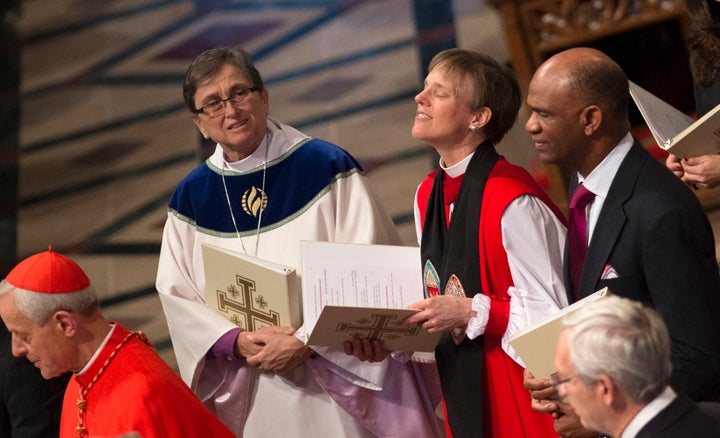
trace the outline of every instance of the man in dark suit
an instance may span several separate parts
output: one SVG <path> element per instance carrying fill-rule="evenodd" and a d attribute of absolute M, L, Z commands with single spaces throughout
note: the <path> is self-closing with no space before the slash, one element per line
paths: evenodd
<path fill-rule="evenodd" d="M 557 344 L 555 363 L 558 371 L 552 378 L 560 396 L 565 397 L 588 429 L 601 431 L 613 437 L 660 438 L 717 436 L 720 431 L 720 416 L 711 409 L 702 409 L 687 396 L 677 394 L 668 384 L 671 375 L 670 340 L 667 329 L 658 313 L 637 301 L 611 295 L 588 304 L 563 319 L 564 327 Z"/>
<path fill-rule="evenodd" d="M 557 54 L 541 65 L 531 81 L 527 101 L 532 112 L 525 126 L 542 161 L 557 165 L 574 175 L 570 194 L 581 184 L 595 195 L 581 213 L 587 221 L 586 235 L 587 251 L 584 262 L 565 256 L 566 286 L 571 302 L 606 286 L 615 294 L 643 302 L 657 309 L 667 325 L 672 340 L 673 388 L 698 400 L 720 400 L 720 305 L 720 284 L 712 230 L 704 210 L 690 190 L 639 144 L 629 133 L 628 107 L 629 97 L 627 77 L 617 64 L 601 52 L 587 48 L 575 48 Z M 534 408 L 554 414 L 558 433 L 571 436 L 567 429 L 578 425 L 567 404 L 548 400 L 553 391 L 548 380 L 527 377 L 525 383 L 535 399 Z"/>
<path fill-rule="evenodd" d="M 44 379 L 37 368 L 24 357 L 13 357 L 11 350 L 12 336 L 1 319 L 0 321 L 0 437 L 7 438 L 36 438 L 57 437 L 59 433 L 59 425 L 63 395 L 69 379 L 70 373 L 48 380 Z"/>

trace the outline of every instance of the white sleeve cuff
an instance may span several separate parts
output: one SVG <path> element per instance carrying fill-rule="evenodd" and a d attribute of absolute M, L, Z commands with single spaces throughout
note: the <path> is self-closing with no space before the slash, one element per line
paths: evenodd
<path fill-rule="evenodd" d="M 472 299 L 472 309 L 476 312 L 476 316 L 471 318 L 466 329 L 466 336 L 470 339 L 474 339 L 481 335 L 485 332 L 489 318 L 490 302 L 490 298 L 478 292 Z"/>

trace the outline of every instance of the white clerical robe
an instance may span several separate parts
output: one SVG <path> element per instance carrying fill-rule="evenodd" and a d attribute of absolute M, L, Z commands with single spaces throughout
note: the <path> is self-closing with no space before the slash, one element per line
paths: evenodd
<path fill-rule="evenodd" d="M 251 226 L 241 232 L 214 229 L 192 216 L 203 214 L 171 205 L 165 227 L 158 271 L 157 286 L 165 313 L 182 377 L 206 404 L 238 436 L 273 437 L 344 436 L 432 437 L 443 435 L 434 412 L 440 393 L 434 364 L 402 363 L 390 358 L 380 363 L 361 362 L 341 351 L 321 350 L 317 359 L 310 359 L 289 376 L 279 376 L 263 372 L 247 365 L 244 359 L 208 359 L 206 355 L 216 342 L 235 325 L 205 307 L 205 282 L 200 245 L 206 243 L 240 252 L 245 249 L 252 253 L 257 242 L 257 257 L 296 268 L 300 274 L 300 244 L 301 240 L 388 244 L 398 244 L 400 239 L 390 217 L 384 212 L 371 192 L 365 176 L 351 163 L 348 168 L 338 167 L 337 174 L 307 202 L 284 217 L 263 219 L 259 239 Z M 223 184 L 235 177 L 267 172 L 268 204 L 281 201 L 283 192 L 308 184 L 319 170 L 353 160 L 337 147 L 324 142 L 320 145 L 292 128 L 269 119 L 270 135 L 250 157 L 235 163 L 226 163 L 219 144 L 213 156 L 196 170 L 202 177 L 188 176 L 176 190 L 177 197 L 191 191 L 188 199 L 215 198 L 217 209 L 212 215 L 228 217 L 229 211 L 222 188 L 209 193 L 207 180 L 222 176 Z M 290 167 L 296 173 L 274 172 L 275 167 L 315 149 L 319 150 L 304 158 L 304 168 Z M 302 339 L 303 331 L 301 327 L 296 334 Z"/>

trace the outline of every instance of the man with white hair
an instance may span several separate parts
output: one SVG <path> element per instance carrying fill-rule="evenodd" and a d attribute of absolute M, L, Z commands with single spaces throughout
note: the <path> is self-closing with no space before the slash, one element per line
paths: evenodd
<path fill-rule="evenodd" d="M 230 438 L 234 436 L 221 422 L 208 411 L 174 371 L 156 353 L 142 333 L 130 331 L 116 322 L 108 322 L 100 311 L 96 292 L 82 269 L 72 260 L 49 249 L 24 260 L 15 267 L 0 284 L 0 314 L 12 336 L 12 352 L 15 357 L 25 356 L 39 369 L 44 378 L 49 379 L 68 371 L 74 373 L 65 391 L 60 424 L 60 438 L 115 436 L 134 433 L 145 438 L 162 437 Z"/>
<path fill-rule="evenodd" d="M 566 398 L 586 428 L 604 433 L 616 438 L 650 438 L 687 436 L 700 437 L 718 436 L 720 432 L 717 403 L 696 403 L 686 396 L 676 394 L 668 384 L 671 376 L 670 341 L 667 329 L 658 313 L 636 301 L 614 296 L 610 296 L 587 305 L 563 319 L 564 328 L 558 341 L 555 362 L 558 371 L 551 378 L 560 396 Z"/>

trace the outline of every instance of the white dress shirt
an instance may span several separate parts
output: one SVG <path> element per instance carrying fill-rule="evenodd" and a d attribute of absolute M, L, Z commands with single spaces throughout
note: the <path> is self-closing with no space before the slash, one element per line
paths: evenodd
<path fill-rule="evenodd" d="M 566 235 L 565 227 L 548 206 L 535 196 L 529 195 L 522 195 L 511 202 L 502 215 L 501 224 L 503 244 L 508 257 L 508 262 L 514 285 L 507 290 L 510 297 L 510 311 L 507 329 L 501 341 L 502 348 L 511 358 L 525 368 L 525 365 L 508 342 L 511 334 L 556 312 L 568 304 L 563 281 L 562 261 Z M 489 319 L 490 298 L 480 293 L 474 296 L 472 306 L 477 315 L 470 319 L 465 333 L 468 338 L 473 339 L 484 333 Z M 454 166 L 446 167 L 440 162 L 441 167 L 451 178 L 464 174 L 473 155 L 471 154 Z M 415 202 L 415 220 L 418 242 L 421 242 L 422 230 L 420 226 L 419 211 Z M 452 215 L 454 203 L 449 207 Z"/>

